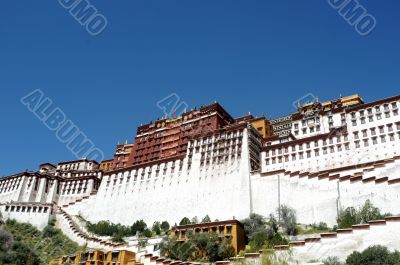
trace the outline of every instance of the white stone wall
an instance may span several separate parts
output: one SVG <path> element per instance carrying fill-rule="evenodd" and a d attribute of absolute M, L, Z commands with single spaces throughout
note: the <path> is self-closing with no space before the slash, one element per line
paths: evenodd
<path fill-rule="evenodd" d="M 29 223 L 41 230 L 47 225 L 49 220 L 53 215 L 51 206 L 39 205 L 29 205 L 23 206 L 19 205 L 1 205 L 0 207 L 0 211 L 4 219 L 14 219 L 18 221 L 18 222 L 22 222 Z M 11 211 L 11 206 L 15 207 L 13 211 Z M 28 211 L 27 207 L 31 207 L 30 211 Z M 37 207 L 35 211 L 33 211 L 33 207 Z M 20 207 L 18 211 L 17 211 L 16 207 Z M 44 208 L 48 208 L 45 212 Z M 7 206 L 10 207 L 6 210 Z M 23 211 L 22 207 L 25 207 Z M 42 209 L 39 211 L 39 207 Z"/>
<path fill-rule="evenodd" d="M 308 262 L 312 260 L 323 260 L 330 256 L 333 257 L 338 257 L 343 263 L 349 255 L 355 251 L 361 252 L 370 246 L 379 245 L 387 247 L 390 251 L 399 250 L 400 248 L 400 240 L 398 240 L 400 236 L 400 221 L 386 221 L 386 224 L 380 225 L 370 225 L 369 229 L 365 229 L 353 230 L 352 233 L 348 233 L 338 234 L 337 237 L 331 238 L 322 238 L 320 242 L 307 243 L 303 246 L 293 246 L 290 250 L 292 253 L 292 259 L 291 264 L 296 264 Z"/>
<path fill-rule="evenodd" d="M 247 131 L 244 129 L 241 151 L 241 158 L 236 157 L 220 164 L 212 163 L 208 165 L 200 166 L 200 153 L 193 153 L 190 169 L 188 169 L 188 156 L 183 161 L 182 171 L 179 171 L 179 161 L 169 162 L 160 165 L 157 177 L 157 165 L 152 166 L 150 174 L 150 168 L 146 168 L 109 175 L 105 175 L 95 199 L 76 204 L 68 207 L 67 212 L 80 212 L 84 217 L 93 222 L 104 220 L 108 220 L 115 223 L 132 224 L 135 220 L 142 219 L 150 225 L 155 221 L 166 220 L 172 224 L 177 223 L 185 216 L 191 218 L 195 216 L 202 218 L 207 214 L 213 219 L 223 220 L 232 218 L 241 219 L 247 217 L 250 211 L 249 166 L 248 158 Z"/>
<path fill-rule="evenodd" d="M 291 177 L 287 174 L 281 173 L 268 176 L 262 176 L 259 174 L 252 175 L 251 182 L 252 190 L 254 201 L 254 212 L 267 216 L 271 213 L 276 213 L 279 203 L 279 189 L 280 191 L 280 203 L 290 206 L 296 210 L 299 223 L 306 224 L 325 222 L 332 227 L 336 222 L 338 209 L 349 207 L 358 207 L 363 205 L 368 198 L 369 200 L 384 213 L 389 212 L 393 214 L 400 214 L 400 183 L 389 185 L 387 181 L 380 183 L 373 181 L 365 183 L 361 181 L 355 182 L 323 179 L 294 176 Z M 389 179 L 400 178 L 400 159 L 394 162 L 386 165 L 382 168 L 378 168 L 370 172 L 365 172 L 362 178 L 367 179 L 371 177 L 381 178 L 388 177 Z M 358 172 L 363 171 L 363 167 L 358 169 L 346 170 L 340 173 L 341 177 Z"/>

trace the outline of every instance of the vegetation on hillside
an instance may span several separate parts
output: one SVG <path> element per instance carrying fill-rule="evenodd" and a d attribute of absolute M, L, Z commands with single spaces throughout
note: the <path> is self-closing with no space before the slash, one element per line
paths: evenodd
<path fill-rule="evenodd" d="M 50 258 L 56 257 L 73 253 L 81 249 L 76 243 L 70 240 L 58 229 L 54 228 L 55 221 L 51 220 L 44 230 L 40 231 L 31 225 L 26 223 L 20 223 L 13 220 L 7 220 L 6 222 L 2 222 L 0 226 L 0 264 L 9 265 L 35 265 L 48 264 Z"/>
<path fill-rule="evenodd" d="M 372 246 L 368 248 L 361 252 L 354 251 L 351 255 L 347 257 L 345 263 L 341 263 L 338 258 L 334 257 L 330 257 L 323 261 L 324 265 L 400 265 L 400 252 L 397 251 L 393 252 L 390 251 L 385 247 L 378 245 L 376 246 Z"/>
<path fill-rule="evenodd" d="M 354 225 L 360 224 L 364 224 L 372 220 L 378 220 L 391 215 L 391 213 L 381 214 L 380 210 L 376 207 L 368 200 L 367 200 L 363 206 L 358 209 L 351 207 L 341 210 L 337 219 L 337 224 L 338 222 L 337 228 L 341 229 L 350 228 Z"/>
<path fill-rule="evenodd" d="M 151 228 L 148 228 L 147 224 L 142 220 L 138 220 L 131 225 L 132 226 L 127 226 L 119 224 L 114 224 L 108 221 L 101 221 L 97 223 L 86 222 L 86 227 L 88 231 L 96 235 L 101 236 L 107 236 L 111 237 L 113 242 L 124 242 L 124 238 L 133 236 L 146 237 L 150 237 L 165 234 L 169 230 L 170 226 L 167 221 L 159 222 L 154 222 Z"/>
<path fill-rule="evenodd" d="M 225 260 L 235 255 L 235 250 L 231 245 L 231 241 L 228 237 L 221 241 L 216 234 L 194 233 L 190 229 L 187 233 L 187 240 L 184 242 L 178 242 L 175 238 L 167 237 L 169 236 L 164 237 L 160 245 L 160 249 L 161 255 L 176 260 L 187 261 L 191 261 L 212 262 Z"/>
<path fill-rule="evenodd" d="M 245 252 L 257 252 L 262 249 L 268 249 L 272 248 L 276 245 L 288 244 L 287 236 L 297 234 L 298 230 L 296 222 L 296 214 L 294 210 L 288 206 L 282 205 L 277 211 L 277 213 L 280 217 L 280 221 L 272 214 L 267 218 L 257 214 L 252 214 L 247 218 L 241 221 L 244 225 L 246 241 L 249 247 Z"/>

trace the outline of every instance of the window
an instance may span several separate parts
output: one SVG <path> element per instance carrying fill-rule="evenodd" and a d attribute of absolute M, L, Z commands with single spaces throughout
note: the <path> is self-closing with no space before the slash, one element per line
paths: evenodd
<path fill-rule="evenodd" d="M 380 137 L 381 139 L 381 143 L 386 143 L 386 139 L 385 135 L 384 135 Z"/>
<path fill-rule="evenodd" d="M 394 102 L 391 104 L 393 109 L 397 108 L 397 102 Z"/>
<path fill-rule="evenodd" d="M 380 106 L 375 106 L 375 112 L 378 113 L 380 112 Z"/>
<path fill-rule="evenodd" d="M 364 130 L 362 131 L 364 139 L 366 136 L 367 138 L 367 132 L 368 131 Z"/>
<path fill-rule="evenodd" d="M 314 144 L 315 147 L 318 147 L 319 145 L 318 141 L 315 141 Z"/>
<path fill-rule="evenodd" d="M 382 115 L 380 114 L 376 114 L 377 120 L 381 120 L 382 119 Z"/>
<path fill-rule="evenodd" d="M 314 129 L 315 131 L 314 127 L 311 127 L 310 129 L 310 133 L 314 133 Z"/>
<path fill-rule="evenodd" d="M 320 125 L 317 125 L 316 127 L 316 131 L 320 131 Z"/>
<path fill-rule="evenodd" d="M 369 115 L 373 114 L 372 113 L 372 108 L 371 108 L 367 109 L 368 116 Z"/>
<path fill-rule="evenodd" d="M 369 116 L 369 122 L 373 122 L 374 121 L 373 116 Z"/>
<path fill-rule="evenodd" d="M 285 156 L 285 162 L 289 162 L 289 156 Z"/>
<path fill-rule="evenodd" d="M 269 165 L 270 163 L 270 159 L 266 159 L 266 165 Z M 202 163 L 203 163 L 203 162 L 202 161 Z"/>
<path fill-rule="evenodd" d="M 292 161 L 295 161 L 296 159 L 296 154 L 292 154 Z"/>
<path fill-rule="evenodd" d="M 359 139 L 359 137 L 358 132 L 354 132 L 354 139 Z"/>
<path fill-rule="evenodd" d="M 364 147 L 368 147 L 369 145 L 369 143 L 367 139 L 365 140 L 364 141 Z"/>
<path fill-rule="evenodd" d="M 394 110 L 393 111 L 393 115 L 396 116 L 398 115 L 398 110 L 396 109 Z"/>
<path fill-rule="evenodd" d="M 360 143 L 361 142 L 357 141 L 355 143 L 356 148 L 360 148 Z"/>
<path fill-rule="evenodd" d="M 400 123 L 396 123 L 397 130 L 400 130 Z"/>
<path fill-rule="evenodd" d="M 310 147 L 310 143 L 307 143 L 306 146 L 307 149 L 311 148 Z"/>
<path fill-rule="evenodd" d="M 307 133 L 307 129 L 305 128 L 303 128 L 302 131 L 303 134 L 306 134 Z"/>
<path fill-rule="evenodd" d="M 307 151 L 307 158 L 311 158 L 311 151 Z"/>
<path fill-rule="evenodd" d="M 389 135 L 390 141 L 394 141 L 395 139 L 394 134 L 391 134 Z"/>
<path fill-rule="evenodd" d="M 382 135 L 384 132 L 384 127 L 382 126 L 378 128 L 380 129 L 379 130 Z"/>
<path fill-rule="evenodd" d="M 332 145 L 330 148 L 330 153 L 334 153 L 334 147 Z"/>
<path fill-rule="evenodd" d="M 342 151 L 342 145 L 338 145 L 337 147 L 337 151 L 340 152 Z"/>
<path fill-rule="evenodd" d="M 375 128 L 371 128 L 370 131 L 371 129 L 371 135 L 374 136 L 376 135 L 376 131 Z"/>
<path fill-rule="evenodd" d="M 299 154 L 299 159 L 303 159 L 304 157 L 302 152 L 300 153 Z"/>
<path fill-rule="evenodd" d="M 361 120 L 361 124 L 365 124 L 366 122 L 366 121 L 365 117 L 362 117 Z"/>
<path fill-rule="evenodd" d="M 350 150 L 349 144 L 347 142 L 345 145 L 345 150 Z"/>
<path fill-rule="evenodd" d="M 393 131 L 393 127 L 392 124 L 388 124 L 387 127 L 388 127 L 388 131 L 391 132 Z"/>
<path fill-rule="evenodd" d="M 384 104 L 384 110 L 387 111 L 389 110 L 389 105 L 388 104 Z"/>
<path fill-rule="evenodd" d="M 295 123 L 294 126 L 295 129 L 298 129 L 299 128 L 298 123 Z"/>
<path fill-rule="evenodd" d="M 313 152 L 315 152 L 315 156 L 318 157 L 319 155 L 319 150 L 317 149 Z"/>
<path fill-rule="evenodd" d="M 333 144 L 333 138 L 329 138 L 329 144 Z"/>
<path fill-rule="evenodd" d="M 375 137 L 373 138 L 372 139 L 373 145 L 379 144 L 378 143 L 377 138 Z"/>
<path fill-rule="evenodd" d="M 357 121 L 355 120 L 352 121 L 352 126 L 357 126 Z"/>

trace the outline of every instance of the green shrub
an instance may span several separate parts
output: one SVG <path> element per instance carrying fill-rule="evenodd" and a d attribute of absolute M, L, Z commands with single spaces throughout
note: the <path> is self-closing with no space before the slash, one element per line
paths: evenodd
<path fill-rule="evenodd" d="M 180 225 L 184 225 L 191 224 L 191 222 L 189 218 L 188 217 L 184 217 L 184 219 L 183 217 L 179 224 Z"/>
<path fill-rule="evenodd" d="M 70 240 L 58 229 L 54 228 L 54 220 L 49 221 L 48 226 L 41 232 L 30 224 L 16 222 L 15 220 L 7 220 L 0 228 L 0 264 L 19 265 L 25 265 L 48 264 L 50 258 L 70 254 L 79 250 L 79 246 L 74 242 Z"/>
<path fill-rule="evenodd" d="M 170 230 L 170 225 L 167 221 L 163 221 L 161 224 L 161 228 L 165 233 L 168 232 L 169 228 Z"/>
<path fill-rule="evenodd" d="M 323 261 L 323 264 L 326 265 L 342 265 L 337 257 L 329 257 Z"/>
<path fill-rule="evenodd" d="M 337 228 L 341 229 L 350 228 L 354 225 L 367 223 L 368 221 L 382 219 L 386 216 L 392 215 L 388 213 L 383 215 L 377 207 L 374 207 L 370 200 L 367 200 L 361 208 L 357 209 L 353 207 L 349 207 L 345 209 L 340 211 L 337 221 L 338 225 Z"/>
<path fill-rule="evenodd" d="M 400 265 L 400 253 L 396 251 L 397 252 L 390 252 L 386 247 L 380 246 L 373 246 L 368 248 L 362 252 L 353 252 L 346 260 L 346 265 Z"/>

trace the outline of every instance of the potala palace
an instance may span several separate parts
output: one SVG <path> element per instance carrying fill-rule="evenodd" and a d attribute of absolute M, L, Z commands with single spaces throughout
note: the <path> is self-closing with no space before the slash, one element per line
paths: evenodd
<path fill-rule="evenodd" d="M 275 120 L 249 115 L 233 118 L 220 104 L 215 103 L 186 112 L 177 117 L 160 119 L 138 127 L 133 143 L 118 144 L 113 159 L 98 162 L 86 159 L 40 165 L 38 171 L 27 171 L 0 178 L 0 209 L 3 217 L 31 223 L 41 229 L 47 224 L 49 218 L 56 217 L 58 225 L 67 236 L 81 244 L 87 243 L 90 247 L 107 249 L 130 248 L 136 251 L 134 244 L 123 245 L 111 243 L 104 239 L 90 236 L 79 223 L 78 215 L 92 222 L 108 220 L 114 223 L 131 224 L 133 220 L 143 219 L 148 224 L 163 220 L 176 224 L 184 217 L 203 216 L 208 215 L 217 220 L 242 220 L 254 212 L 266 216 L 275 212 L 280 205 L 287 205 L 296 210 L 298 222 L 302 224 L 325 222 L 332 227 L 335 223 L 339 210 L 348 206 L 358 207 L 368 199 L 383 212 L 400 214 L 400 95 L 365 103 L 359 94 L 323 102 L 315 101 L 298 106 L 297 112 Z M 355 250 L 361 250 L 376 243 L 400 251 L 400 217 L 394 216 L 348 229 L 298 241 L 275 248 L 283 252 L 290 248 L 296 260 L 305 262 L 329 252 L 337 257 L 345 257 Z M 147 265 L 156 264 L 148 251 L 141 261 Z"/>

